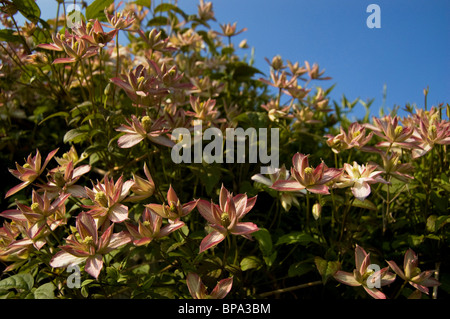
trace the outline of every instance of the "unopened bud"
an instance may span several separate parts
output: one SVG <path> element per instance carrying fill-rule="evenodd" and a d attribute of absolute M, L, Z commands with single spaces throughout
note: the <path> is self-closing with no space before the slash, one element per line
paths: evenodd
<path fill-rule="evenodd" d="M 319 219 L 319 218 L 321 214 L 322 207 L 319 203 L 315 203 L 312 208 L 312 213 L 315 220 Z"/>

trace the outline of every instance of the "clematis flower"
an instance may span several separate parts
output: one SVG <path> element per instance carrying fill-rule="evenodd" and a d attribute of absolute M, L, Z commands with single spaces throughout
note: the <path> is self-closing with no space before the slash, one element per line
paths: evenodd
<path fill-rule="evenodd" d="M 374 125 L 368 123 L 364 125 L 369 128 L 377 135 L 386 140 L 377 144 L 376 147 L 395 147 L 406 148 L 410 149 L 419 146 L 415 142 L 410 139 L 415 130 L 411 127 L 404 127 L 399 124 L 399 120 L 397 116 L 391 117 L 390 115 L 380 119 L 373 117 Z"/>
<path fill-rule="evenodd" d="M 59 149 L 55 149 L 48 154 L 42 166 L 41 160 L 42 162 L 41 156 L 38 149 L 36 151 L 36 155 L 33 157 L 31 157 L 31 153 L 28 157 L 25 164 L 21 166 L 16 163 L 16 170 L 8 169 L 14 176 L 22 181 L 22 183 L 10 189 L 6 194 L 5 198 L 6 198 L 16 193 L 29 185 L 35 181 L 44 170 L 47 165 Z"/>
<path fill-rule="evenodd" d="M 259 230 L 258 226 L 250 222 L 241 222 L 241 219 L 254 207 L 256 200 L 256 196 L 248 199 L 246 194 L 239 194 L 235 196 L 231 193 L 222 185 L 219 197 L 219 205 L 205 200 L 199 200 L 197 206 L 198 210 L 203 217 L 207 220 L 209 224 L 214 230 L 203 239 L 200 245 L 200 253 L 218 244 L 225 239 L 228 234 L 240 235 L 248 239 L 252 238 L 250 234 Z"/>
<path fill-rule="evenodd" d="M 72 29 L 80 38 L 86 40 L 91 44 L 96 46 L 103 47 L 107 45 L 108 43 L 112 41 L 118 30 L 113 30 L 109 32 L 105 32 L 98 19 L 95 19 L 93 23 L 90 22 L 86 25 L 83 21 L 78 25 Z"/>
<path fill-rule="evenodd" d="M 36 47 L 42 48 L 47 50 L 58 51 L 64 51 L 69 57 L 62 58 L 58 58 L 53 61 L 53 64 L 64 63 L 74 63 L 82 59 L 90 57 L 96 55 L 98 52 L 96 47 L 90 45 L 87 41 L 82 38 L 75 35 L 71 34 L 66 30 L 64 35 L 59 33 L 55 35 L 52 35 L 53 43 L 51 44 L 40 44 Z"/>
<path fill-rule="evenodd" d="M 239 31 L 236 31 L 236 26 L 237 22 L 232 23 L 234 24 L 226 23 L 228 24 L 219 24 L 220 27 L 222 31 L 221 33 L 219 32 L 215 32 L 216 34 L 228 37 L 230 37 L 238 35 L 243 32 L 247 31 L 247 28 L 244 28 Z"/>
<path fill-rule="evenodd" d="M 64 167 L 59 167 L 50 171 L 49 174 L 49 180 L 46 185 L 38 185 L 50 195 L 48 196 L 57 196 L 60 194 L 69 194 L 76 197 L 86 197 L 86 194 L 84 186 L 74 184 L 81 178 L 81 176 L 89 172 L 91 168 L 90 165 L 83 165 L 74 169 L 73 161 L 71 161 Z"/>
<path fill-rule="evenodd" d="M 133 185 L 133 181 L 129 180 L 123 183 L 123 175 L 114 183 L 113 177 L 110 179 L 106 176 L 103 184 L 99 182 L 95 185 L 94 184 L 92 189 L 85 187 L 88 197 L 93 201 L 93 205 L 83 205 L 84 208 L 90 209 L 87 214 L 98 220 L 98 225 L 102 225 L 105 220 L 109 220 L 114 223 L 118 223 L 122 222 L 128 218 L 128 207 L 121 203 L 128 195 L 131 187 Z"/>
<path fill-rule="evenodd" d="M 135 115 L 131 115 L 131 121 L 126 120 L 128 125 L 123 124 L 115 130 L 126 134 L 122 136 L 118 139 L 118 144 L 120 148 L 130 148 L 138 144 L 143 140 L 147 138 L 152 142 L 158 144 L 169 147 L 174 147 L 174 142 L 170 139 L 162 134 L 164 134 L 168 132 L 164 125 L 164 118 L 158 118 L 155 122 L 148 116 L 144 116 L 140 121 Z"/>
<path fill-rule="evenodd" d="M 408 249 L 405 254 L 404 258 L 403 271 L 400 268 L 394 261 L 386 261 L 389 265 L 396 274 L 415 288 L 424 293 L 428 294 L 429 292 L 428 287 L 440 286 L 440 282 L 434 278 L 430 277 L 434 274 L 434 270 L 430 270 L 422 272 L 418 266 L 418 256 L 412 249 Z"/>
<path fill-rule="evenodd" d="M 133 177 L 133 184 L 130 189 L 134 195 L 128 197 L 126 201 L 136 202 L 147 198 L 153 195 L 155 189 L 155 185 L 149 170 L 145 162 L 144 164 L 144 172 L 147 180 L 144 179 L 132 173 Z"/>
<path fill-rule="evenodd" d="M 71 266 L 86 262 L 85 271 L 97 279 L 103 266 L 103 256 L 113 250 L 130 242 L 131 238 L 124 232 L 117 233 L 113 234 L 113 230 L 114 224 L 110 225 L 99 237 L 96 224 L 92 216 L 82 211 L 77 217 L 76 224 L 77 234 L 71 234 L 66 240 L 66 245 L 60 246 L 61 250 L 53 256 L 50 262 L 50 266 L 55 268 Z"/>
<path fill-rule="evenodd" d="M 337 281 L 350 286 L 362 286 L 369 295 L 376 299 L 386 299 L 385 294 L 378 290 L 381 286 L 389 285 L 391 283 L 395 280 L 395 274 L 389 273 L 389 266 L 377 271 L 371 270 L 370 255 L 361 247 L 356 244 L 355 253 L 355 261 L 356 269 L 351 273 L 346 272 L 339 270 L 333 276 Z M 378 282 L 379 287 L 376 287 Z"/>
<path fill-rule="evenodd" d="M 426 118 L 419 118 L 418 120 L 419 124 L 411 138 L 419 143 L 420 148 L 416 148 L 412 150 L 413 158 L 417 158 L 422 156 L 426 154 L 437 144 L 446 145 L 450 144 L 450 122 L 444 120 L 438 121 L 437 116 L 427 121 Z"/>
<path fill-rule="evenodd" d="M 126 12 L 128 13 L 120 12 L 116 12 L 113 14 L 109 14 L 107 7 L 106 9 L 105 7 L 104 12 L 107 19 L 107 20 L 111 26 L 111 28 L 115 28 L 115 31 L 120 30 L 124 30 L 128 28 L 133 24 L 135 20 L 134 13 L 132 12 Z"/>
<path fill-rule="evenodd" d="M 124 90 L 127 95 L 131 100 L 139 105 L 152 105 L 157 97 L 158 100 L 169 93 L 168 89 L 164 87 L 158 78 L 150 75 L 145 66 L 141 64 L 134 69 L 129 71 L 127 75 L 122 74 L 118 77 L 111 78 L 110 81 Z"/>
<path fill-rule="evenodd" d="M 287 119 L 291 119 L 295 116 L 289 113 L 291 107 L 289 105 L 280 107 L 277 101 L 273 100 L 272 100 L 265 104 L 260 106 L 267 111 L 269 119 L 274 122 L 279 122 L 280 117 L 281 118 Z"/>
<path fill-rule="evenodd" d="M 149 243 L 154 239 L 160 238 L 166 236 L 176 230 L 184 226 L 184 223 L 171 223 L 161 228 L 162 224 L 162 217 L 155 213 L 146 206 L 142 217 L 142 221 L 138 221 L 138 226 L 136 226 L 126 222 L 125 224 L 130 234 L 133 239 L 133 244 L 137 246 L 145 245 Z"/>
<path fill-rule="evenodd" d="M 163 218 L 169 219 L 169 222 L 184 225 L 184 224 L 180 219 L 188 214 L 196 207 L 198 200 L 191 201 L 185 204 L 181 204 L 179 198 L 174 190 L 170 184 L 169 189 L 167 193 L 167 204 L 165 203 L 161 205 L 159 204 L 149 204 L 144 206 L 148 207 L 152 211 Z"/>
<path fill-rule="evenodd" d="M 27 239 L 18 239 L 24 228 L 21 222 L 14 221 L 10 223 L 6 221 L 3 221 L 3 225 L 0 229 L 0 261 L 7 262 L 14 262 L 10 265 L 3 271 L 5 272 L 15 268 L 16 266 L 21 265 L 24 261 L 28 259 L 30 250 L 32 250 L 33 245 L 31 240 Z"/>
<path fill-rule="evenodd" d="M 305 61 L 305 66 L 308 74 L 311 80 L 313 79 L 320 80 L 328 80 L 332 78 L 330 77 L 322 77 L 323 73 L 324 75 L 325 70 L 321 70 L 323 71 L 319 72 L 319 65 L 315 63 L 314 63 L 312 67 L 310 65 L 308 61 Z"/>
<path fill-rule="evenodd" d="M 284 164 L 283 164 L 281 168 L 276 169 L 275 173 L 269 174 L 269 178 L 268 178 L 261 174 L 256 174 L 251 177 L 252 180 L 270 187 L 278 180 L 289 180 L 290 175 Z M 296 194 L 292 192 L 281 192 L 280 200 L 283 207 L 285 211 L 289 211 L 292 205 L 293 204 L 299 207 L 299 203 L 297 197 L 301 193 L 306 193 L 305 189 L 299 190 L 299 194 Z"/>
<path fill-rule="evenodd" d="M 313 193 L 322 194 L 329 194 L 328 186 L 326 184 L 343 173 L 341 169 L 328 168 L 323 162 L 314 169 L 309 167 L 308 156 L 296 152 L 292 160 L 293 164 L 291 168 L 291 178 L 284 180 L 279 180 L 274 183 L 271 188 L 280 191 L 299 191 L 305 189 Z"/>
<path fill-rule="evenodd" d="M 207 293 L 207 289 L 200 278 L 197 273 L 189 272 L 186 278 L 186 282 L 191 296 L 195 299 L 221 299 L 225 298 L 230 291 L 232 287 L 233 281 L 232 277 L 220 280 L 210 294 Z"/>
<path fill-rule="evenodd" d="M 193 110 L 194 111 L 186 111 L 185 113 L 186 115 L 195 117 L 195 118 L 208 123 L 216 124 L 223 123 L 227 120 L 225 118 L 219 119 L 220 113 L 215 107 L 217 101 L 213 99 L 209 99 L 204 102 L 200 102 L 200 98 L 192 96 L 190 98 L 190 104 Z"/>
<path fill-rule="evenodd" d="M 396 152 L 389 153 L 391 154 L 380 153 L 383 162 L 382 166 L 378 165 L 379 170 L 380 169 L 385 173 L 401 181 L 406 183 L 410 180 L 415 178 L 411 174 L 414 169 L 413 165 L 410 163 L 401 163 L 400 158 L 400 154 Z"/>
<path fill-rule="evenodd" d="M 340 134 L 335 136 L 330 134 L 326 135 L 327 139 L 327 145 L 331 147 L 333 152 L 337 154 L 344 150 L 355 148 L 365 151 L 375 151 L 375 148 L 369 147 L 365 145 L 371 140 L 374 133 L 372 131 L 366 136 L 366 127 L 354 121 L 348 128 L 347 132 L 340 126 Z"/>
<path fill-rule="evenodd" d="M 344 174 L 340 176 L 335 186 L 339 188 L 342 188 L 351 186 L 351 190 L 356 199 L 363 201 L 371 193 L 371 189 L 370 184 L 379 183 L 390 184 L 380 176 L 384 171 L 374 171 L 378 167 L 375 165 L 360 165 L 356 163 L 358 162 L 353 162 L 353 166 L 347 163 L 344 164 Z"/>

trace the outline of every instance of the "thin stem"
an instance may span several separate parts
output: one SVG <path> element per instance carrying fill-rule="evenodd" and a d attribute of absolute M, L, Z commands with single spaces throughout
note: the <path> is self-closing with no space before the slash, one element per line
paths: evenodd
<path fill-rule="evenodd" d="M 268 292 L 263 293 L 258 296 L 258 297 L 262 298 L 270 296 L 276 294 L 285 293 L 283 292 L 288 292 L 296 290 L 310 287 L 322 284 L 322 281 L 313 281 L 315 282 L 311 282 L 304 284 L 293 286 L 287 288 L 283 288 Z"/>

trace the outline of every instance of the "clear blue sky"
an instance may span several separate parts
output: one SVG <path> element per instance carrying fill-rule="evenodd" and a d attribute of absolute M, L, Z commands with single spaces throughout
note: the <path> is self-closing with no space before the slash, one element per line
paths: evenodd
<path fill-rule="evenodd" d="M 337 83 L 331 97 L 339 101 L 343 93 L 350 101 L 359 97 L 363 100 L 375 98 L 372 110 L 374 115 L 378 115 L 378 111 L 383 101 L 383 85 L 387 88 L 386 108 L 389 109 L 396 105 L 404 106 L 407 102 L 423 108 L 423 89 L 429 86 L 428 105 L 450 102 L 450 1 L 443 0 L 277 0 L 210 0 L 213 4 L 218 24 L 237 22 L 238 29 L 245 27 L 249 29 L 235 39 L 236 46 L 241 39 L 247 39 L 248 45 L 255 48 L 255 66 L 265 72 L 269 70 L 264 58 L 271 58 L 278 54 L 285 59 L 302 63 L 306 60 L 312 63 L 317 62 L 333 80 L 320 83 L 329 85 Z M 381 29 L 369 29 L 366 24 L 366 19 L 371 14 L 366 12 L 367 6 L 372 3 L 379 5 L 381 12 Z M 54 17 L 56 10 L 56 0 L 38 0 L 42 10 L 42 18 Z M 199 0 L 178 0 L 179 6 L 188 13 L 196 13 Z"/>

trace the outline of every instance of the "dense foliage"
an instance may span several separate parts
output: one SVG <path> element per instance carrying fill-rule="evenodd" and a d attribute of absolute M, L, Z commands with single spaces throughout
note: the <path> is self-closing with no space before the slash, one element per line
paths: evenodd
<path fill-rule="evenodd" d="M 63 1 L 57 1 L 57 18 L 45 22 L 35 1 L 0 0 L 2 28 L 0 32 L 0 142 L 2 170 L 0 256 L 3 265 L 0 294 L 3 298 L 367 298 L 445 298 L 449 292 L 449 209 L 450 173 L 447 146 L 450 142 L 449 105 L 426 106 L 417 106 L 405 105 L 407 116 L 399 117 L 396 110 L 370 119 L 370 101 L 333 101 L 328 97 L 333 87 L 317 64 L 292 62 L 277 56 L 267 60 L 267 71 L 254 68 L 253 57 L 246 41 L 235 43 L 236 35 L 246 31 L 235 24 L 217 23 L 211 3 L 200 1 L 197 13 L 186 13 L 174 4 L 137 0 L 116 7 L 113 0 L 96 0 L 80 11 L 69 12 Z M 280 147 L 270 150 L 279 154 L 280 168 L 271 174 L 260 174 L 265 163 L 247 161 L 197 161 L 174 163 L 172 148 L 182 142 L 175 129 L 186 128 L 195 142 L 199 122 L 203 131 L 213 128 L 225 136 L 228 129 L 265 129 L 278 133 Z M 366 107 L 367 115 L 353 123 L 347 117 L 359 102 Z M 16 22 L 18 12 L 27 19 L 23 26 Z M 203 147 L 210 143 L 204 136 Z"/>

